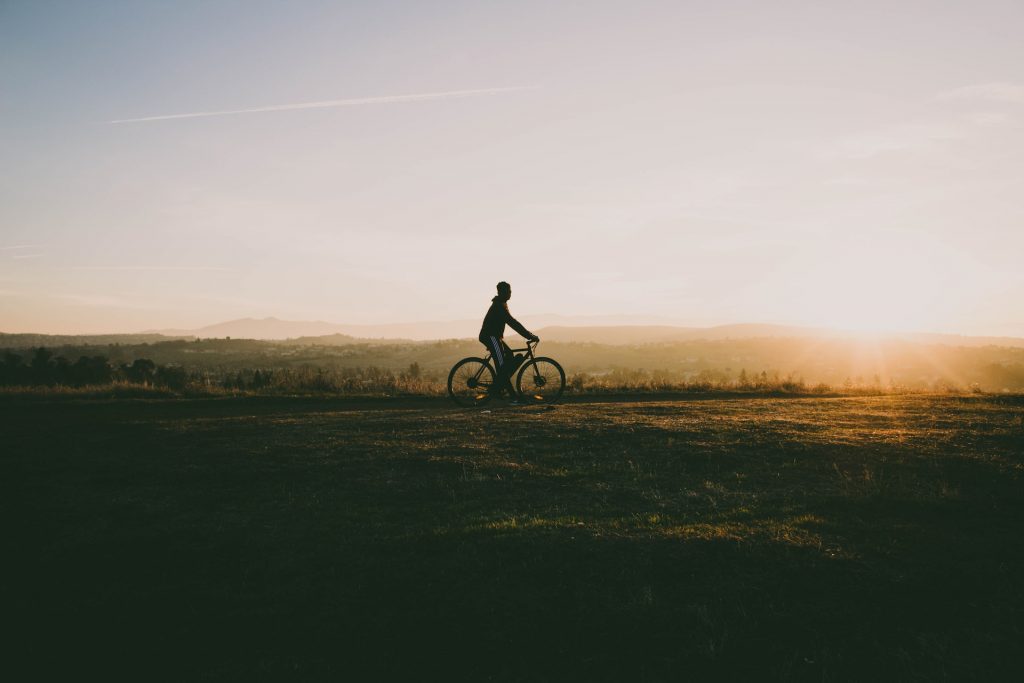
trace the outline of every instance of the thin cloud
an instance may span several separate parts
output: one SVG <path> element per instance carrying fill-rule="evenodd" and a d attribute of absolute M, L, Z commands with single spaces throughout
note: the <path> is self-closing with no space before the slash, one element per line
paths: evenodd
<path fill-rule="evenodd" d="M 51 295 L 51 298 L 68 302 L 74 304 L 92 307 L 132 309 L 144 310 L 150 308 L 129 301 L 121 298 L 104 295 L 63 293 L 59 294 Z"/>
<path fill-rule="evenodd" d="M 981 100 L 1016 103 L 1024 103 L 1024 85 L 1005 82 L 994 82 L 961 87 L 938 94 L 938 100 Z"/>
<path fill-rule="evenodd" d="M 12 255 L 12 259 L 32 259 L 41 257 L 44 255 L 41 253 L 32 253 L 28 254 L 16 254 Z"/>
<path fill-rule="evenodd" d="M 6 251 L 28 249 L 40 248 L 46 245 L 42 244 L 23 244 L 19 245 L 4 246 L 0 247 L 0 251 Z"/>
<path fill-rule="evenodd" d="M 538 86 L 513 86 L 507 87 L 414 94 L 346 99 L 274 105 L 243 109 L 185 113 L 113 120 L 107 123 L 116 124 L 220 116 L 251 113 L 354 106 L 445 99 L 532 89 Z"/>
<path fill-rule="evenodd" d="M 888 126 L 836 141 L 826 150 L 825 157 L 833 158 L 866 159 L 880 154 L 924 147 L 935 142 L 962 138 L 965 133 L 961 126 L 945 122 L 920 122 Z"/>
<path fill-rule="evenodd" d="M 940 142 L 969 138 L 984 129 L 993 129 L 1014 120 L 1013 116 L 1004 112 L 976 111 L 971 113 L 959 114 L 946 113 L 927 120 L 899 123 L 870 130 L 835 141 L 823 154 L 830 158 L 840 157 L 854 159 L 864 159 L 885 153 L 924 148 Z M 938 94 L 937 98 L 943 100 L 958 100 L 999 99 L 1004 102 L 1010 102 L 1013 91 L 1007 88 L 1014 87 L 1020 90 L 1020 101 L 1024 103 L 1024 88 L 1007 84 L 989 84 L 982 86 L 972 86 Z"/>
<path fill-rule="evenodd" d="M 70 268 L 74 270 L 101 271 L 229 271 L 233 268 L 206 266 L 157 266 L 133 265 L 131 266 L 78 266 Z"/>

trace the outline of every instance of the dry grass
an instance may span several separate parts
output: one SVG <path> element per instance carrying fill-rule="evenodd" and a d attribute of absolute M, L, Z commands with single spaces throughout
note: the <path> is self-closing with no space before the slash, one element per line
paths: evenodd
<path fill-rule="evenodd" d="M 1018 397 L 881 396 L 845 398 L 740 398 L 634 402 L 580 402 L 548 409 L 453 410 L 442 400 L 354 400 L 259 397 L 130 401 L 4 401 L 3 513 L 16 554 L 4 567 L 5 603 L 20 632 L 11 650 L 28 658 L 37 674 L 93 671 L 179 679 L 319 678 L 487 680 L 943 680 L 1009 678 L 1021 664 L 1017 645 L 1024 634 L 1023 543 L 1024 401 Z"/>

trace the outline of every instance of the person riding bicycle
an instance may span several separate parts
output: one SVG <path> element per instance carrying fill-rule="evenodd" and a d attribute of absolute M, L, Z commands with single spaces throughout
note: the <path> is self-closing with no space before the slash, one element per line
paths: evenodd
<path fill-rule="evenodd" d="M 514 405 L 518 404 L 516 393 L 511 382 L 511 376 L 516 367 L 516 359 L 510 347 L 504 343 L 503 338 L 506 324 L 510 326 L 523 337 L 534 342 L 539 341 L 539 337 L 530 332 L 510 314 L 507 303 L 511 296 L 511 286 L 503 281 L 497 284 L 497 296 L 493 297 L 491 305 L 485 316 L 479 336 L 479 340 L 493 356 L 498 370 L 498 375 L 491 391 L 497 396 L 505 389 Z"/>

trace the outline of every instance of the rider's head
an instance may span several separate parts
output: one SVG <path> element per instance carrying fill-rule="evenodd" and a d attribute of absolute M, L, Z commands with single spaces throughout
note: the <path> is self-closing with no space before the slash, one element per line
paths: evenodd
<path fill-rule="evenodd" d="M 511 286 L 506 282 L 502 281 L 497 284 L 498 297 L 506 301 L 511 298 Z"/>

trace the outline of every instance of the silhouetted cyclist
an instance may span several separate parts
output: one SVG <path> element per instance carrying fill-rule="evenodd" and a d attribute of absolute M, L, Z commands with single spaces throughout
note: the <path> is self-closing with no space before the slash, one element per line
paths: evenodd
<path fill-rule="evenodd" d="M 539 337 L 530 332 L 510 314 L 507 303 L 511 296 L 511 286 L 503 281 L 497 284 L 497 296 L 492 298 L 492 303 L 484 319 L 479 337 L 480 342 L 486 346 L 497 364 L 498 375 L 491 391 L 498 397 L 503 389 L 512 398 L 511 405 L 519 405 L 516 394 L 511 382 L 511 375 L 515 368 L 515 357 L 509 346 L 503 340 L 506 323 L 523 337 L 532 341 L 539 341 Z"/>

